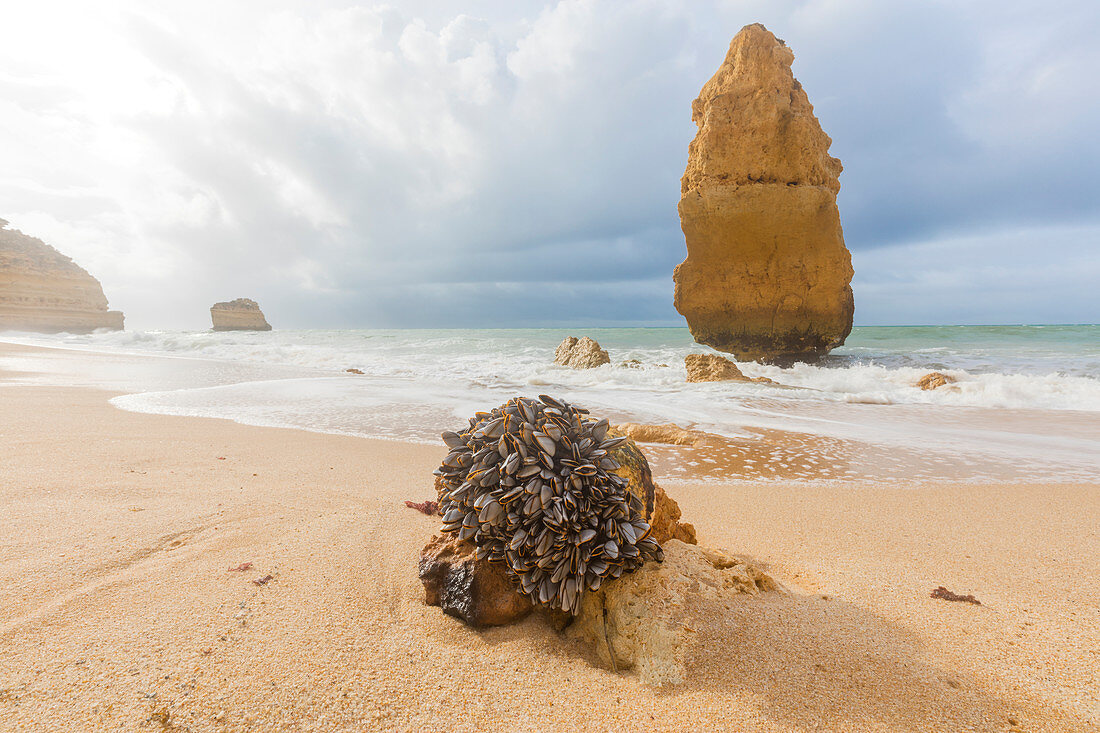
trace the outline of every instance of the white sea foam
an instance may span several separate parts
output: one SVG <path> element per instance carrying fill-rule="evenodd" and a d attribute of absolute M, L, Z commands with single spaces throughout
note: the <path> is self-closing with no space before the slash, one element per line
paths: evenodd
<path fill-rule="evenodd" d="M 552 351 L 564 332 L 541 330 L 435 331 L 277 331 L 269 333 L 231 332 L 118 332 L 79 336 L 8 336 L 4 340 L 117 353 L 150 354 L 339 372 L 353 366 L 376 378 L 409 378 L 511 387 L 563 386 L 576 389 L 684 391 L 684 355 L 702 350 L 679 329 L 603 329 L 622 345 L 602 343 L 613 350 L 614 364 L 577 372 L 552 365 Z M 741 364 L 749 376 L 765 376 L 797 390 L 731 384 L 697 389 L 725 394 L 769 395 L 777 398 L 873 404 L 944 404 L 960 406 L 1100 411 L 1100 327 L 1076 327 L 1075 337 L 1040 350 L 1020 335 L 1001 343 L 986 335 L 983 344 L 967 350 L 955 328 L 939 330 L 951 334 L 951 346 L 929 346 L 914 338 L 876 347 L 859 345 L 859 328 L 848 346 L 831 356 L 824 365 L 799 364 L 789 368 Z M 956 384 L 932 391 L 915 389 L 916 380 L 932 369 L 956 378 Z M 631 358 L 642 362 L 641 369 L 619 366 Z"/>
<path fill-rule="evenodd" d="M 895 446 L 919 445 L 946 451 L 978 450 L 1007 461 L 1030 456 L 1049 465 L 1076 466 L 1078 476 L 1100 468 L 1096 441 L 1100 394 L 1100 327 L 1052 327 L 1042 331 L 982 329 L 857 329 L 848 344 L 819 365 L 771 366 L 741 364 L 746 375 L 770 377 L 782 386 L 739 383 L 686 384 L 683 356 L 704 350 L 682 329 L 585 329 L 610 351 L 614 363 L 588 371 L 553 366 L 553 349 L 567 332 L 556 330 L 432 331 L 119 332 L 79 336 L 6 335 L 6 341 L 107 353 L 82 366 L 82 380 L 131 393 L 114 400 L 128 410 L 228 418 L 243 422 L 379 437 L 434 441 L 440 429 L 516 394 L 554 393 L 624 421 L 671 422 L 733 437 L 766 428 Z M 943 371 L 957 381 L 937 390 L 923 391 L 913 385 L 930 370 Z M 173 356 L 158 368 L 120 367 L 127 355 Z M 25 371 L 51 372 L 47 357 L 39 355 L 4 365 Z M 1017 418 L 1012 430 L 1001 430 L 1001 414 Z M 350 367 L 366 373 L 355 378 L 343 372 Z M 622 365 L 633 358 L 641 362 L 640 369 Z"/>

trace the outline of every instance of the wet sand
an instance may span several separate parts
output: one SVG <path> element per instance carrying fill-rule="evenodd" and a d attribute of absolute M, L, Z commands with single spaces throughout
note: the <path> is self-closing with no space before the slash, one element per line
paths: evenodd
<path fill-rule="evenodd" d="M 594 656 L 531 619 L 515 627 L 478 633 L 423 603 L 415 558 L 437 523 L 401 503 L 432 496 L 430 472 L 443 450 L 433 447 L 238 425 L 227 421 L 125 413 L 110 406 L 103 390 L 0 385 L 0 730 L 899 730 L 1087 731 L 1100 729 L 1100 486 L 1060 484 L 824 483 L 662 481 L 706 545 L 725 547 L 764 565 L 790 592 L 746 597 L 700 627 L 686 685 L 668 690 L 650 690 L 633 677 L 597 667 Z M 978 597 L 982 606 L 932 599 L 929 592 L 939 585 Z"/>
<path fill-rule="evenodd" d="M 646 450 L 655 471 L 669 480 L 703 479 L 723 481 L 734 475 L 738 481 L 785 480 L 795 481 L 898 482 L 967 482 L 1022 483 L 1043 472 L 1040 467 L 976 452 L 958 451 L 948 454 L 920 444 L 906 446 L 886 445 L 791 431 L 747 427 L 741 429 L 751 437 L 728 437 L 704 433 L 698 444 L 685 446 L 659 443 L 647 444 Z M 1087 482 L 1098 473 L 1083 466 L 1072 472 L 1066 465 L 1062 471 Z M 1086 431 L 1094 441 L 1100 420 L 1093 418 Z M 1036 417 L 1033 426 L 1042 425 L 1047 416 Z"/>

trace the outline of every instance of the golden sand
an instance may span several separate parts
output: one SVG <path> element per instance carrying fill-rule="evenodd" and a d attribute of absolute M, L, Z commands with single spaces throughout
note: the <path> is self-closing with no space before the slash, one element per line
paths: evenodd
<path fill-rule="evenodd" d="M 227 421 L 124 413 L 108 405 L 106 391 L 0 385 L 0 730 L 701 730 L 1086 731 L 1100 728 L 1100 487 L 1093 485 L 915 485 L 664 482 L 705 545 L 724 547 L 762 563 L 791 592 L 744 598 L 701 628 L 685 685 L 662 691 L 597 666 L 594 655 L 530 619 L 518 626 L 478 633 L 425 604 L 415 568 L 418 553 L 437 523 L 402 504 L 432 496 L 430 473 L 443 449 L 297 431 L 242 426 Z M 982 606 L 932 599 L 929 592 L 938 586 L 977 596 Z"/>

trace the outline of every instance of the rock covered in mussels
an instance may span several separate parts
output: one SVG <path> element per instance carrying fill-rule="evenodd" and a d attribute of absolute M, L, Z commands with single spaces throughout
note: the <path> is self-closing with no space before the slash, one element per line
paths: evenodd
<path fill-rule="evenodd" d="M 500 563 L 517 578 L 519 590 L 535 603 L 575 614 L 585 590 L 597 590 L 605 578 L 616 578 L 641 566 L 647 560 L 662 560 L 662 549 L 650 535 L 644 499 L 628 491 L 629 481 L 615 472 L 622 466 L 608 453 L 629 439 L 608 436 L 609 422 L 588 417 L 588 411 L 542 394 L 538 400 L 518 397 L 489 412 L 478 412 L 461 432 L 445 432 L 442 437 L 451 450 L 435 473 L 440 477 L 443 530 L 477 545 L 477 557 Z"/>

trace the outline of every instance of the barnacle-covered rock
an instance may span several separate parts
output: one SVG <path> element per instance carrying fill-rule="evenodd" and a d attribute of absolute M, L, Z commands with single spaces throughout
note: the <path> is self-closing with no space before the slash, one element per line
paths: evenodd
<path fill-rule="evenodd" d="M 585 596 L 573 624 L 568 628 L 567 635 L 583 640 L 594 648 L 603 663 L 618 670 L 635 668 L 644 683 L 655 686 L 675 685 L 683 682 L 687 676 L 686 661 L 697 627 L 708 622 L 708 614 L 718 612 L 726 600 L 741 594 L 755 594 L 779 589 L 774 580 L 750 563 L 719 550 L 711 550 L 673 540 L 664 543 L 665 558 L 663 563 L 647 563 L 638 570 Z"/>
<path fill-rule="evenodd" d="M 444 612 L 457 617 L 474 627 L 507 625 L 521 620 L 529 614 L 533 607 L 529 599 L 519 593 L 514 577 L 508 575 L 502 565 L 475 558 L 475 546 L 467 541 L 461 541 L 452 535 L 443 537 L 435 536 L 421 552 L 418 569 L 420 578 L 425 588 L 426 604 L 440 606 Z"/>
<path fill-rule="evenodd" d="M 555 363 L 560 365 L 578 369 L 592 368 L 610 363 L 610 358 L 606 350 L 602 349 L 597 342 L 587 336 L 579 338 L 570 336 L 564 339 L 555 351 Z"/>
<path fill-rule="evenodd" d="M 664 557 L 645 517 L 653 506 L 652 478 L 634 494 L 630 480 L 617 473 L 623 466 L 613 451 L 628 442 L 627 438 L 609 436 L 609 421 L 589 418 L 588 411 L 542 394 L 538 399 L 514 398 L 492 411 L 477 413 L 462 431 L 442 434 L 450 450 L 436 474 L 441 479 L 440 508 L 443 515 L 443 531 L 474 542 L 477 557 L 499 563 L 518 580 L 519 590 L 537 604 L 575 613 L 586 590 L 597 590 L 605 579 L 617 578 L 649 561 Z"/>
<path fill-rule="evenodd" d="M 651 528 L 650 537 L 660 545 L 669 539 L 677 539 L 692 544 L 696 543 L 695 528 L 690 524 L 678 522 L 681 514 L 678 504 L 659 486 L 653 481 L 652 472 L 647 459 L 633 439 L 629 439 L 609 454 L 621 466 L 614 472 L 628 481 L 627 490 L 640 498 L 645 506 L 645 517 Z M 620 426 L 611 428 L 610 434 L 624 436 L 628 434 Z"/>
<path fill-rule="evenodd" d="M 656 488 L 648 461 L 635 442 L 631 439 L 625 439 L 620 445 L 609 452 L 609 457 L 620 465 L 611 471 L 626 482 L 625 487 L 628 492 L 638 497 L 644 508 L 643 518 L 647 518 L 652 514 L 655 504 L 655 494 Z M 620 437 L 614 430 L 609 430 L 609 435 Z"/>

